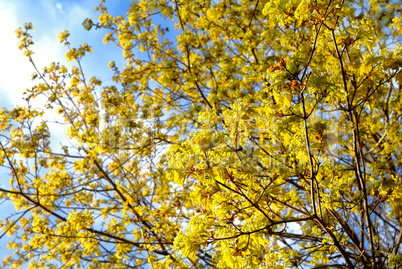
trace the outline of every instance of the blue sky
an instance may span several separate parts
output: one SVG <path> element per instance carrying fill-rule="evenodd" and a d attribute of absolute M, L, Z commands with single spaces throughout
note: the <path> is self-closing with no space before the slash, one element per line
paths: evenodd
<path fill-rule="evenodd" d="M 64 55 L 68 49 L 58 42 L 57 36 L 62 30 L 67 30 L 71 33 L 70 40 L 72 46 L 78 46 L 81 41 L 93 46 L 93 53 L 84 59 L 82 64 L 87 77 L 92 76 L 101 77 L 106 84 L 110 80 L 112 74 L 107 65 L 110 60 L 121 59 L 121 52 L 112 45 L 102 45 L 104 31 L 97 30 L 85 31 L 82 26 L 83 19 L 90 17 L 96 22 L 99 13 L 93 11 L 98 4 L 100 0 L 87 0 L 83 1 L 71 0 L 1 0 L 0 5 L 0 34 L 1 38 L 0 47 L 0 107 L 4 106 L 9 107 L 16 104 L 23 104 L 21 97 L 24 90 L 34 84 L 30 79 L 34 69 L 17 47 L 18 41 L 15 34 L 16 29 L 23 26 L 24 22 L 30 22 L 34 25 L 33 38 L 35 43 L 33 47 L 34 53 L 34 61 L 40 69 L 52 62 L 66 63 Z M 126 0 L 110 0 L 105 4 L 113 15 L 125 15 L 131 1 Z"/>
<path fill-rule="evenodd" d="M 98 30 L 84 31 L 82 24 L 85 18 L 91 17 L 95 23 L 99 14 L 93 10 L 99 4 L 100 0 L 86 0 L 82 1 L 74 0 L 0 0 L 0 107 L 10 108 L 16 105 L 26 105 L 22 98 L 22 93 L 39 81 L 32 82 L 30 77 L 35 70 L 28 60 L 18 48 L 18 40 L 15 33 L 16 28 L 24 26 L 24 22 L 32 22 L 34 30 L 31 34 L 35 43 L 32 48 L 35 53 L 33 57 L 35 64 L 40 70 L 52 62 L 59 62 L 71 67 L 71 63 L 67 64 L 64 56 L 68 48 L 58 42 L 57 35 L 64 30 L 68 30 L 71 34 L 69 40 L 72 46 L 77 47 L 81 42 L 85 42 L 93 47 L 93 53 L 85 57 L 82 62 L 83 67 L 86 77 L 95 76 L 100 77 L 105 84 L 112 84 L 112 73 L 108 66 L 109 61 L 114 60 L 124 65 L 124 61 L 121 55 L 121 51 L 112 44 L 104 45 L 102 41 L 105 32 Z M 130 4 L 130 0 L 108 0 L 106 5 L 112 15 L 125 15 Z M 6 255 L 11 254 L 6 246 L 9 239 L 5 235 L 0 241 L 0 263 Z M 0 205 L 0 220 L 8 216 L 14 211 L 13 206 L 7 203 Z M 0 171 L 0 185 L 6 187 L 10 178 L 9 173 L 3 167 Z M 60 140 L 65 139 L 63 130 L 56 134 Z M 40 101 L 34 105 L 41 106 Z M 0 235 L 4 232 L 0 231 Z"/>

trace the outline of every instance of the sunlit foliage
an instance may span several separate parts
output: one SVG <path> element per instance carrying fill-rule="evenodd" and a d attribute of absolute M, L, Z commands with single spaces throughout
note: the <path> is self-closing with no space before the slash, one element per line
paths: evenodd
<path fill-rule="evenodd" d="M 401 240 L 402 201 L 401 134 L 402 92 L 401 1 L 363 0 L 252 1 L 248 0 L 195 1 L 183 0 L 133 0 L 127 13 L 116 17 L 109 14 L 104 1 L 95 9 L 101 13 L 97 23 L 89 17 L 83 24 L 86 30 L 107 29 L 103 42 L 120 48 L 126 61 L 124 66 L 110 62 L 114 84 L 107 85 L 98 77 L 86 78 L 81 63 L 92 50 L 89 44 L 70 44 L 67 30 L 59 34 L 59 41 L 67 48 L 66 59 L 75 65 L 71 68 L 54 63 L 43 69 L 36 69 L 32 48 L 31 23 L 17 31 L 21 49 L 34 66 L 36 85 L 25 93 L 26 106 L 0 110 L 1 165 L 9 169 L 10 184 L 1 184 L 1 199 L 14 203 L 16 213 L 1 222 L 1 229 L 14 240 L 8 244 L 15 254 L 4 259 L 3 266 L 17 268 L 25 262 L 34 268 L 235 268 L 400 268 L 402 264 Z M 59 114 L 67 129 L 66 142 L 61 146 L 51 144 L 52 134 L 43 115 L 47 111 Z M 31 101 L 40 96 L 48 98 L 42 109 L 31 106 Z"/>

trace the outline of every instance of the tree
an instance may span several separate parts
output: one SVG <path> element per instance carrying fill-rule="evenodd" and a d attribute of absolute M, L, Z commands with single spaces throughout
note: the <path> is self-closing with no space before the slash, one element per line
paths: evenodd
<path fill-rule="evenodd" d="M 68 47 L 66 58 L 77 65 L 71 69 L 55 63 L 33 75 L 39 82 L 26 93 L 27 106 L 1 110 L 1 164 L 11 170 L 10 188 L 1 187 L 1 198 L 15 204 L 16 213 L 2 223 L 2 229 L 14 239 L 8 246 L 16 250 L 14 256 L 5 258 L 3 265 L 17 267 L 27 262 L 34 268 L 84 267 L 89 268 L 210 268 L 385 268 L 402 266 L 402 232 L 401 135 L 402 35 L 401 2 L 389 0 L 355 1 L 351 0 L 265 1 L 214 1 L 132 1 L 126 16 L 111 17 L 103 1 L 97 8 L 100 14 L 97 24 L 89 18 L 82 23 L 86 29 L 107 29 L 104 42 L 118 45 L 127 61 L 123 68 L 111 61 L 115 85 L 104 85 L 99 77 L 86 78 L 80 64 L 91 47 L 85 43 L 76 48 L 69 43 L 67 30 L 59 35 L 60 42 Z M 68 128 L 69 143 L 58 149 L 51 146 L 51 134 L 42 113 L 47 110 L 58 111 Z M 31 24 L 26 24 L 24 29 L 17 30 L 21 48 L 33 65 Z M 29 102 L 39 96 L 47 96 L 45 109 L 34 108 Z"/>

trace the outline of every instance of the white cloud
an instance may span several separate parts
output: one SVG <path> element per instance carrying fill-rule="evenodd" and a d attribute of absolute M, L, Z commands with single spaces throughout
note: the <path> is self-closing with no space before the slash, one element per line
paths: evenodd
<path fill-rule="evenodd" d="M 57 34 L 63 30 L 62 26 L 68 26 L 74 23 L 75 18 L 70 16 L 66 17 L 60 16 L 60 7 L 56 4 L 49 4 L 49 1 L 43 1 L 34 7 L 28 5 L 22 8 L 19 2 L 15 2 L 6 4 L 0 3 L 0 33 L 2 37 L 2 42 L 0 42 L 0 57 L 1 61 L 0 68 L 0 74 L 1 106 L 7 106 L 19 104 L 23 104 L 22 95 L 26 88 L 32 87 L 31 75 L 34 71 L 33 66 L 18 48 L 18 41 L 14 30 L 24 25 L 23 18 L 33 23 L 35 31 L 31 32 L 35 43 L 31 48 L 35 53 L 33 57 L 35 64 L 40 70 L 53 61 L 63 62 L 66 49 L 62 45 L 58 43 Z M 24 16 L 31 9 L 43 10 L 35 16 Z"/>
<path fill-rule="evenodd" d="M 0 28 L 0 36 L 2 36 L 2 42 L 0 42 L 0 57 L 1 61 L 0 68 L 0 82 L 1 106 L 5 105 L 3 101 L 13 102 L 17 103 L 17 96 L 21 96 L 22 92 L 30 83 L 29 74 L 32 73 L 32 67 L 25 57 L 23 57 L 22 52 L 17 48 L 18 42 L 14 31 L 18 26 L 17 20 L 14 14 L 13 8 L 9 6 L 4 7 L 4 5 L 0 3 L 0 25 L 4 25 Z M 4 27 L 5 24 L 8 27 Z"/>
<path fill-rule="evenodd" d="M 99 0 L 88 0 L 84 2 L 61 0 L 41 0 L 37 1 L 16 0 L 12 1 L 0 1 L 0 35 L 3 39 L 0 43 L 0 106 L 9 107 L 16 104 L 23 104 L 22 93 L 34 84 L 30 79 L 34 70 L 28 60 L 18 48 L 18 41 L 14 32 L 16 28 L 21 27 L 25 21 L 33 23 L 35 31 L 32 31 L 33 39 L 35 43 L 32 48 L 35 53 L 33 57 L 36 65 L 40 70 L 51 62 L 65 63 L 64 55 L 68 49 L 58 42 L 57 35 L 64 30 L 69 30 L 71 34 L 70 41 L 73 46 L 78 46 L 80 42 L 86 42 L 94 46 L 94 55 L 90 55 L 84 59 L 83 64 L 87 77 L 94 75 L 100 77 L 105 81 L 110 82 L 112 74 L 107 67 L 108 61 L 117 59 L 122 56 L 120 51 L 113 49 L 113 45 L 106 47 L 100 44 L 103 37 L 102 31 L 85 31 L 81 25 L 84 19 L 93 16 L 95 21 L 99 13 L 94 14 L 93 8 L 99 4 Z M 124 14 L 126 1 L 115 0 L 111 2 L 111 13 Z"/>
<path fill-rule="evenodd" d="M 58 2 L 58 3 L 55 4 L 56 7 L 59 11 L 60 12 L 62 13 L 63 11 L 63 5 L 62 4 Z"/>
<path fill-rule="evenodd" d="M 31 77 L 35 70 L 33 66 L 18 48 L 18 40 L 15 33 L 15 29 L 22 26 L 25 21 L 32 22 L 35 30 L 31 31 L 34 43 L 31 48 L 35 53 L 33 57 L 35 64 L 40 71 L 52 62 L 58 62 L 69 65 L 66 63 L 64 55 L 67 51 L 67 47 L 60 44 L 57 38 L 58 33 L 64 30 L 69 30 L 72 34 L 71 38 L 73 45 L 79 45 L 74 41 L 83 38 L 82 34 L 89 34 L 83 30 L 81 24 L 83 19 L 89 16 L 92 9 L 87 10 L 76 4 L 65 7 L 60 2 L 46 1 L 39 1 L 34 4 L 20 1 L 11 1 L 6 4 L 0 0 L 0 35 L 3 39 L 0 43 L 0 107 L 4 107 L 10 108 L 16 105 L 27 105 L 22 97 L 25 90 L 40 82 L 37 80 L 31 82 Z M 51 124 L 51 132 L 54 134 L 53 141 L 56 145 L 60 143 L 55 141 L 65 141 L 64 128 L 60 128 L 60 124 Z M 57 117 L 55 111 L 48 111 L 44 117 L 49 121 L 64 121 L 59 117 Z M 32 105 L 42 108 L 47 98 L 43 97 L 35 100 Z"/>

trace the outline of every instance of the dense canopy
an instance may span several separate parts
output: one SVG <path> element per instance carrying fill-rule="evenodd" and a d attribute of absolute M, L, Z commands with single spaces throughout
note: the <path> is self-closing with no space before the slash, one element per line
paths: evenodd
<path fill-rule="evenodd" d="M 133 0 L 128 13 L 113 17 L 108 13 L 107 4 L 102 0 L 98 21 L 89 18 L 82 23 L 86 30 L 107 29 L 103 42 L 119 47 L 126 61 L 124 66 L 110 62 L 114 83 L 105 84 L 99 77 L 86 78 L 81 63 L 92 48 L 87 44 L 69 44 L 69 31 L 60 32 L 59 41 L 66 46 L 66 58 L 75 66 L 70 68 L 56 62 L 43 69 L 35 65 L 31 23 L 17 31 L 21 49 L 33 64 L 35 85 L 25 93 L 26 106 L 0 110 L 0 164 L 9 170 L 10 183 L 0 185 L 0 198 L 14 203 L 15 212 L 1 222 L 1 229 L 14 240 L 8 244 L 16 252 L 3 260 L 3 267 L 18 268 L 25 263 L 34 268 L 291 268 L 400 268 L 402 264 L 401 240 L 402 198 L 401 136 L 402 86 L 402 4 L 397 0 L 215 0 Z M 54 145 L 45 114 L 57 112 L 68 130 L 63 146 Z M 31 105 L 33 99 L 46 95 L 46 105 L 40 109 Z"/>

